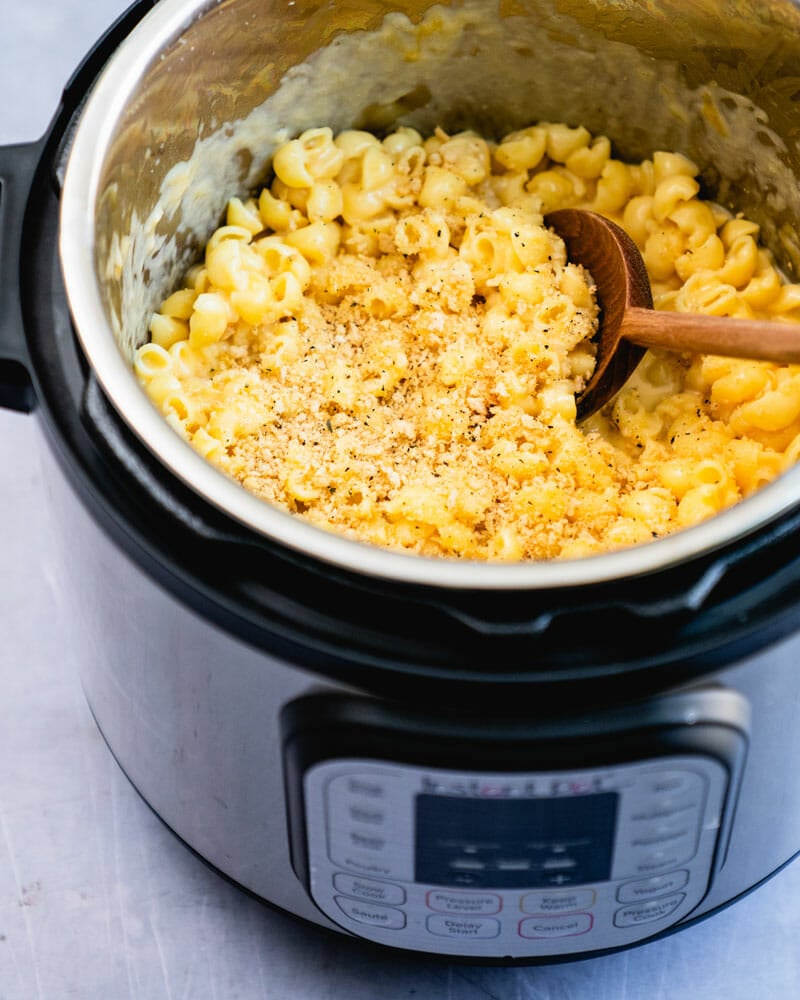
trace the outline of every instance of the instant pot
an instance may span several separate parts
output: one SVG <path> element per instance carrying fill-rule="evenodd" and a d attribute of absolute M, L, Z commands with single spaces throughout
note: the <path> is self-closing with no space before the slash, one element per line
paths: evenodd
<path fill-rule="evenodd" d="M 799 264 L 800 9 L 792 2 L 650 3 L 538 0 L 492 3 L 312 3 L 305 0 L 165 0 L 136 3 L 96 46 L 68 84 L 50 129 L 39 143 L 0 150 L 0 392 L 4 406 L 33 412 L 43 440 L 51 520 L 41 527 L 59 551 L 60 586 L 81 629 L 82 684 L 110 751 L 149 804 L 191 849 L 252 894 L 321 927 L 386 947 L 462 960 L 534 961 L 573 958 L 634 945 L 708 915 L 765 880 L 800 852 L 800 788 L 791 764 L 799 756 L 800 469 L 710 521 L 650 544 L 590 558 L 548 563 L 480 564 L 397 554 L 326 533 L 253 497 L 195 454 L 155 410 L 131 373 L 131 352 L 145 338 L 149 314 L 198 255 L 233 193 L 246 193 L 266 177 L 275 146 L 307 127 L 471 126 L 496 135 L 537 120 L 565 121 L 608 134 L 623 158 L 671 148 L 693 157 L 712 196 L 755 219 L 790 278 Z"/>

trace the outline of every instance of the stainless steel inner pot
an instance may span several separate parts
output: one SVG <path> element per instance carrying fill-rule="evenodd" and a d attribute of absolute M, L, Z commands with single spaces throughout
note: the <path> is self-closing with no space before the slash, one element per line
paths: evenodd
<path fill-rule="evenodd" d="M 203 460 L 169 427 L 139 387 L 130 368 L 132 352 L 145 339 L 149 314 L 178 281 L 220 220 L 228 197 L 248 192 L 266 178 L 275 145 L 311 126 L 382 128 L 397 122 L 422 129 L 474 127 L 495 136 L 538 120 L 563 121 L 609 135 L 619 156 L 641 158 L 660 148 L 683 152 L 701 165 L 705 183 L 717 199 L 755 219 L 789 276 L 800 274 L 800 189 L 800 9 L 790 0 L 603 2 L 599 0 L 512 0 L 441 3 L 367 0 L 356 5 L 305 0 L 161 0 L 119 48 L 92 90 L 76 130 L 67 165 L 62 201 L 60 252 L 69 302 L 82 347 L 104 391 L 123 419 L 168 469 L 232 518 L 279 543 L 355 572 L 440 587 L 512 589 L 555 588 L 631 577 L 666 568 L 754 533 L 792 509 L 800 492 L 800 468 L 709 522 L 646 545 L 591 558 L 547 563 L 489 564 L 422 558 L 377 549 L 323 531 L 254 497 Z"/>

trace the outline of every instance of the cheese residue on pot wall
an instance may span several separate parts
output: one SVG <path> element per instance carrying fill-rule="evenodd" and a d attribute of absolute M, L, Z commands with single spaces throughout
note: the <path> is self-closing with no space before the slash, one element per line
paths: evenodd
<path fill-rule="evenodd" d="M 197 120 L 197 140 L 191 156 L 178 162 L 168 140 L 139 150 L 124 142 L 117 154 L 124 162 L 109 164 L 111 187 L 102 194 L 97 254 L 110 321 L 126 358 L 146 339 L 149 316 L 190 265 L 218 225 L 231 193 L 248 194 L 264 181 L 276 148 L 291 138 L 322 123 L 338 132 L 360 122 L 407 125 L 429 135 L 438 124 L 454 131 L 469 127 L 496 139 L 536 118 L 580 124 L 611 137 L 627 159 L 641 159 L 653 149 L 680 149 L 713 166 L 722 186 L 740 195 L 748 190 L 766 241 L 800 267 L 796 234 L 780 220 L 800 216 L 800 191 L 787 164 L 786 145 L 753 102 L 710 81 L 698 87 L 688 85 L 680 66 L 648 55 L 623 42 L 615 42 L 557 10 L 551 0 L 527 0 L 525 6 L 508 4 L 501 17 L 499 3 L 468 0 L 451 6 L 434 5 L 418 23 L 399 13 L 389 14 L 375 30 L 336 31 L 338 12 L 332 8 L 326 45 L 286 73 L 276 91 L 239 121 L 218 121 L 212 100 L 216 77 L 197 77 L 190 89 L 198 105 L 184 108 L 181 117 Z M 178 75 L 186 90 L 184 51 L 192 48 L 193 26 L 174 57 L 155 60 L 144 82 L 158 89 L 158 73 Z M 147 142 L 152 130 L 141 130 L 141 109 L 148 99 L 137 94 L 120 134 L 141 133 Z M 252 34 L 251 48 L 261 47 L 264 59 L 276 58 L 270 47 L 289 44 L 277 30 L 273 38 Z M 141 192 L 152 190 L 151 174 L 162 173 L 156 204 L 141 204 Z M 152 134 L 168 135 L 169 114 L 154 97 L 154 110 L 168 117 L 165 126 Z M 244 44 L 237 21 L 234 59 Z M 198 74 L 215 62 L 199 60 Z M 119 174 L 126 174 L 124 190 L 117 189 Z"/>
<path fill-rule="evenodd" d="M 516 130 L 494 143 L 471 130 L 427 135 L 403 126 L 382 139 L 365 131 L 313 128 L 277 148 L 272 182 L 251 198 L 229 200 L 225 223 L 210 237 L 203 260 L 150 320 L 151 341 L 136 351 L 135 370 L 171 424 L 206 457 L 252 492 L 323 527 L 374 544 L 426 555 L 509 560 L 575 557 L 635 544 L 702 521 L 757 489 L 795 461 L 800 448 L 800 367 L 649 352 L 630 383 L 603 412 L 578 426 L 574 399 L 593 369 L 597 308 L 590 276 L 566 259 L 563 243 L 542 224 L 542 212 L 569 206 L 592 208 L 621 223 L 641 249 L 659 308 L 796 321 L 800 316 L 800 286 L 782 283 L 770 254 L 757 243 L 759 226 L 699 197 L 698 167 L 682 155 L 663 151 L 632 165 L 615 158 L 607 136 L 548 121 Z"/>

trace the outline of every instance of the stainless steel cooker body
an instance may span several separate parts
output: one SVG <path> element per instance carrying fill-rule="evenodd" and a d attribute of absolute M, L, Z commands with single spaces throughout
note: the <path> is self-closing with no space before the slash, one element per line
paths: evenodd
<path fill-rule="evenodd" d="M 796 80 L 800 57 L 800 12 L 793 2 L 603 4 L 585 2 L 312 4 L 233 0 L 218 3 L 165 0 L 137 5 L 111 32 L 71 82 L 54 126 L 39 145 L 1 155 L 4 293 L 21 304 L 0 316 L 0 372 L 4 403 L 24 407 L 35 397 L 47 446 L 54 546 L 60 551 L 65 599 L 80 626 L 82 680 L 92 710 L 114 755 L 154 810 L 197 852 L 242 886 L 299 917 L 383 946 L 471 960 L 561 960 L 634 944 L 703 916 L 758 884 L 800 851 L 800 788 L 787 777 L 798 748 L 800 544 L 796 470 L 707 524 L 646 546 L 592 559 L 506 566 L 415 559 L 336 538 L 257 501 L 204 462 L 163 422 L 136 383 L 129 364 L 152 310 L 219 221 L 226 199 L 264 179 L 275 144 L 308 126 L 471 125 L 499 133 L 536 119 L 563 120 L 609 134 L 622 155 L 642 156 L 659 147 L 683 151 L 702 164 L 704 181 L 720 200 L 755 217 L 789 275 L 800 262 Z"/>
<path fill-rule="evenodd" d="M 214 624 L 144 573 L 139 563 L 123 555 L 87 511 L 57 465 L 50 463 L 48 477 L 63 590 L 84 644 L 80 651 L 81 677 L 89 704 L 113 754 L 152 808 L 197 853 L 249 891 L 303 919 L 383 945 L 460 959 L 536 960 L 582 956 L 648 939 L 709 913 L 756 886 L 790 860 L 800 848 L 800 789 L 791 764 L 800 755 L 798 638 L 792 637 L 673 689 L 656 687 L 650 695 L 627 699 L 626 685 L 616 686 L 606 707 L 587 700 L 578 680 L 565 700 L 555 704 L 534 689 L 487 700 L 487 683 L 472 684 L 462 707 L 439 686 L 409 676 L 401 696 L 332 678 L 254 646 Z M 312 898 L 304 841 L 291 838 L 310 803 L 298 802 L 290 754 L 292 733 L 320 745 L 321 761 L 346 761 L 348 777 L 401 765 L 496 782 L 500 772 L 510 784 L 535 774 L 591 777 L 612 773 L 624 760 L 669 761 L 666 778 L 719 749 L 714 743 L 664 749 L 654 741 L 667 730 L 700 732 L 708 718 L 723 719 L 725 731 L 736 736 L 739 770 L 730 773 L 728 822 L 720 832 L 719 855 L 703 874 L 700 902 L 678 922 L 662 905 L 682 893 L 668 891 L 691 867 L 682 856 L 678 864 L 613 880 L 614 900 L 603 901 L 603 881 L 562 882 L 535 877 L 525 891 L 503 890 L 503 919 L 513 925 L 502 941 L 466 938 L 437 930 L 437 920 L 497 923 L 492 875 L 485 882 L 445 878 L 424 893 L 438 892 L 446 905 L 478 908 L 445 915 L 424 900 L 414 909 L 410 881 L 345 863 L 325 877 L 355 883 L 357 924 L 336 907 L 328 913 Z M 644 886 L 640 919 L 630 928 L 614 927 L 614 914 L 633 905 L 616 899 L 625 886 Z M 544 938 L 522 938 L 523 922 L 541 919 L 522 910 L 523 897 L 546 898 Z M 351 708 L 344 729 L 332 728 L 319 714 L 319 701 Z M 380 738 L 363 739 L 356 731 L 368 706 L 380 713 Z M 383 928 L 384 911 L 407 912 L 404 928 Z M 401 888 L 409 906 L 383 905 L 383 895 Z M 519 730 L 499 764 L 497 745 L 513 726 Z M 354 830 L 372 838 L 386 833 L 380 825 L 356 823 Z M 667 805 L 665 820 L 667 847 L 675 823 Z M 635 715 L 633 750 L 622 741 Z M 563 793 L 588 802 L 587 787 Z M 594 920 L 591 938 L 582 932 L 588 919 Z M 416 936 L 406 933 L 415 923 L 423 928 Z"/>

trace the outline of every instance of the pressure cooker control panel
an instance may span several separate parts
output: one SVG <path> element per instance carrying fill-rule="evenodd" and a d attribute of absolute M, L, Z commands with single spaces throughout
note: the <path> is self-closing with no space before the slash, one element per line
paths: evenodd
<path fill-rule="evenodd" d="M 707 889 L 727 783 L 725 769 L 714 760 L 690 755 L 632 764 L 610 770 L 517 774 L 455 772 L 403 767 L 372 760 L 338 760 L 321 763 L 306 773 L 305 787 L 312 898 L 334 922 L 362 937 L 415 950 L 489 956 L 564 954 L 628 944 L 680 920 L 701 900 Z"/>
<path fill-rule="evenodd" d="M 534 958 L 585 953 L 629 945 L 664 930 L 688 916 L 704 897 L 721 857 L 744 740 L 743 733 L 717 726 L 685 727 L 691 738 L 682 739 L 683 727 L 676 726 L 665 744 L 663 726 L 651 741 L 652 753 L 604 765 L 519 769 L 437 766 L 368 754 L 317 754 L 296 771 L 300 791 L 292 811 L 303 811 L 304 880 L 315 904 L 336 925 L 362 938 L 390 946 L 445 955 L 496 958 Z M 563 741 L 551 744 L 549 757 L 556 756 Z M 638 732 L 635 739 L 647 748 L 647 733 Z"/>

